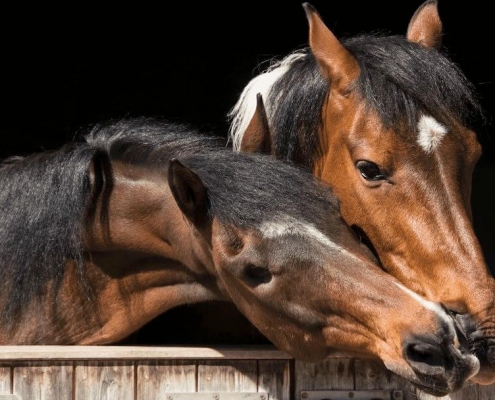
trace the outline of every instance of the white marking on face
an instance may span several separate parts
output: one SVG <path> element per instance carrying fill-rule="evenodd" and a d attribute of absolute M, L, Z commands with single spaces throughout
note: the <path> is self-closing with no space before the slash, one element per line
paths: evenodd
<path fill-rule="evenodd" d="M 440 316 L 450 321 L 450 317 L 444 309 L 437 304 L 420 296 L 420 295 L 414 292 L 410 289 L 404 286 L 399 283 L 394 282 L 396 285 L 410 296 L 424 307 L 429 310 L 434 312 Z"/>
<path fill-rule="evenodd" d="M 261 232 L 265 238 L 274 238 L 289 235 L 294 235 L 303 237 L 305 236 L 317 241 L 326 247 L 334 249 L 342 250 L 342 248 L 332 241 L 320 231 L 312 225 L 289 217 L 285 217 L 277 221 L 264 223 L 260 228 Z"/>
<path fill-rule="evenodd" d="M 441 124 L 437 120 L 430 116 L 423 115 L 418 123 L 418 142 L 421 147 L 428 153 L 432 152 L 438 147 L 446 133 L 447 133 L 447 129 Z"/>
<path fill-rule="evenodd" d="M 324 253 L 330 252 L 335 253 L 337 252 L 343 254 L 349 259 L 353 259 L 359 262 L 364 262 L 354 254 L 354 253 L 334 242 L 323 233 L 311 224 L 296 219 L 288 216 L 282 216 L 277 221 L 267 222 L 262 224 L 260 230 L 264 238 L 274 238 L 291 235 L 302 237 L 307 239 L 310 243 L 315 241 L 325 248 Z"/>

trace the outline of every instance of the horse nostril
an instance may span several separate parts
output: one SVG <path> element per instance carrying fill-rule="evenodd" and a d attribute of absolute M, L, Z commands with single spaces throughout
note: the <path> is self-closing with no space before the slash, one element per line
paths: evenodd
<path fill-rule="evenodd" d="M 405 348 L 405 357 L 413 369 L 419 373 L 431 375 L 440 375 L 445 373 L 445 355 L 439 346 L 424 342 L 417 341 L 412 343 L 407 344 Z"/>

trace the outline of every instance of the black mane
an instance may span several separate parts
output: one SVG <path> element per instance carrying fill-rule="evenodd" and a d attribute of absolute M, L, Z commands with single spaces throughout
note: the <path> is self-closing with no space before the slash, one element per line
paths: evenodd
<path fill-rule="evenodd" d="M 96 199 L 110 195 L 113 178 L 111 162 L 115 160 L 132 164 L 147 165 L 155 170 L 162 169 L 165 177 L 169 159 L 174 157 L 193 170 L 202 178 L 208 189 L 210 202 L 210 213 L 221 220 L 240 226 L 256 228 L 262 222 L 281 214 L 286 214 L 309 221 L 323 221 L 327 212 L 338 208 L 337 201 L 329 196 L 329 189 L 316 183 L 311 175 L 283 163 L 278 163 L 269 156 L 254 156 L 238 154 L 225 147 L 225 140 L 197 132 L 188 127 L 148 118 L 137 118 L 110 122 L 97 125 L 79 141 L 68 144 L 57 150 L 6 160 L 0 167 L 0 182 L 2 189 L 0 193 L 0 275 L 3 307 L 0 320 L 7 324 L 13 324 L 27 305 L 35 299 L 43 296 L 48 282 L 54 282 L 55 291 L 64 275 L 67 260 L 75 260 L 81 280 L 81 288 L 84 284 L 84 230 L 91 221 Z M 94 165 L 94 181 L 90 181 L 90 165 Z"/>
<path fill-rule="evenodd" d="M 355 88 L 367 106 L 376 111 L 386 128 L 405 125 L 410 129 L 415 127 L 422 112 L 430 115 L 446 125 L 459 122 L 469 127 L 475 118 L 484 118 L 473 86 L 458 67 L 444 53 L 410 42 L 404 36 L 384 36 L 368 34 L 342 40 L 342 44 L 354 55 L 361 69 L 361 73 Z M 319 141 L 314 133 L 321 125 L 321 111 L 329 86 L 321 75 L 315 58 L 308 47 L 299 51 L 305 55 L 296 59 L 290 67 L 274 84 L 264 102 L 271 116 L 271 127 L 276 154 L 281 159 L 295 161 L 310 169 L 320 154 Z"/>
<path fill-rule="evenodd" d="M 130 119 L 107 125 L 99 125 L 85 139 L 92 145 L 106 150 L 112 160 L 117 160 L 132 164 L 146 165 L 166 169 L 170 158 L 177 158 L 185 165 L 194 170 L 207 186 L 211 205 L 210 213 L 224 222 L 229 222 L 239 226 L 255 228 L 272 216 L 284 213 L 309 221 L 314 220 L 314 215 L 321 214 L 322 202 L 335 209 L 339 207 L 335 198 L 329 203 L 329 189 L 316 181 L 312 175 L 293 166 L 277 161 L 266 155 L 235 153 L 226 145 L 226 139 L 203 134 L 196 132 L 186 125 L 171 124 L 147 118 Z M 301 200 L 306 207 L 300 206 Z"/>
<path fill-rule="evenodd" d="M 0 315 L 3 322 L 9 322 L 14 317 L 35 298 L 42 295 L 47 282 L 54 280 L 55 284 L 60 283 L 67 258 L 76 262 L 81 275 L 83 254 L 82 247 L 83 222 L 89 190 L 88 168 L 97 151 L 86 145 L 76 145 L 70 144 L 57 151 L 42 153 L 23 158 L 10 159 L 4 162 L 0 168 L 0 184 L 2 188 L 0 192 L 0 277 L 2 284 L 2 300 L 5 306 Z"/>

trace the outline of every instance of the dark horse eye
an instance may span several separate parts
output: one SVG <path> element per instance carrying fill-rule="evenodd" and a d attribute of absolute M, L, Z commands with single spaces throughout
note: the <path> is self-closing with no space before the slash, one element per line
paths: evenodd
<path fill-rule="evenodd" d="M 244 277 L 248 284 L 255 286 L 266 283 L 270 282 L 272 278 L 272 275 L 268 269 L 264 267 L 257 266 L 252 264 L 248 264 L 244 270 Z"/>
<path fill-rule="evenodd" d="M 371 181 L 385 180 L 386 176 L 375 163 L 365 160 L 361 160 L 357 162 L 356 166 L 359 170 L 364 179 Z"/>

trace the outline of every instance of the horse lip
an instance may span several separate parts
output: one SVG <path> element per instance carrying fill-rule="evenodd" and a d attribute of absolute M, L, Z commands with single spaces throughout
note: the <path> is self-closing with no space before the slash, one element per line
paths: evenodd
<path fill-rule="evenodd" d="M 462 380 L 455 380 L 449 379 L 444 381 L 442 380 L 436 380 L 429 376 L 425 376 L 421 381 L 417 378 L 411 382 L 420 390 L 428 394 L 439 397 L 442 397 L 460 390 L 468 379 Z M 423 383 L 428 381 L 428 384 Z"/>
<path fill-rule="evenodd" d="M 418 389 L 430 395 L 438 397 L 443 397 L 453 392 L 452 390 L 444 389 L 440 389 L 436 387 L 428 386 L 425 385 L 417 382 L 415 380 L 414 384 Z"/>
<path fill-rule="evenodd" d="M 479 360 L 480 366 L 479 372 L 484 374 L 493 375 L 495 380 L 495 334 L 488 334 L 477 327 L 472 316 L 468 314 L 456 314 L 455 319 L 459 324 L 464 332 L 466 332 L 468 339 L 469 351 Z"/>

